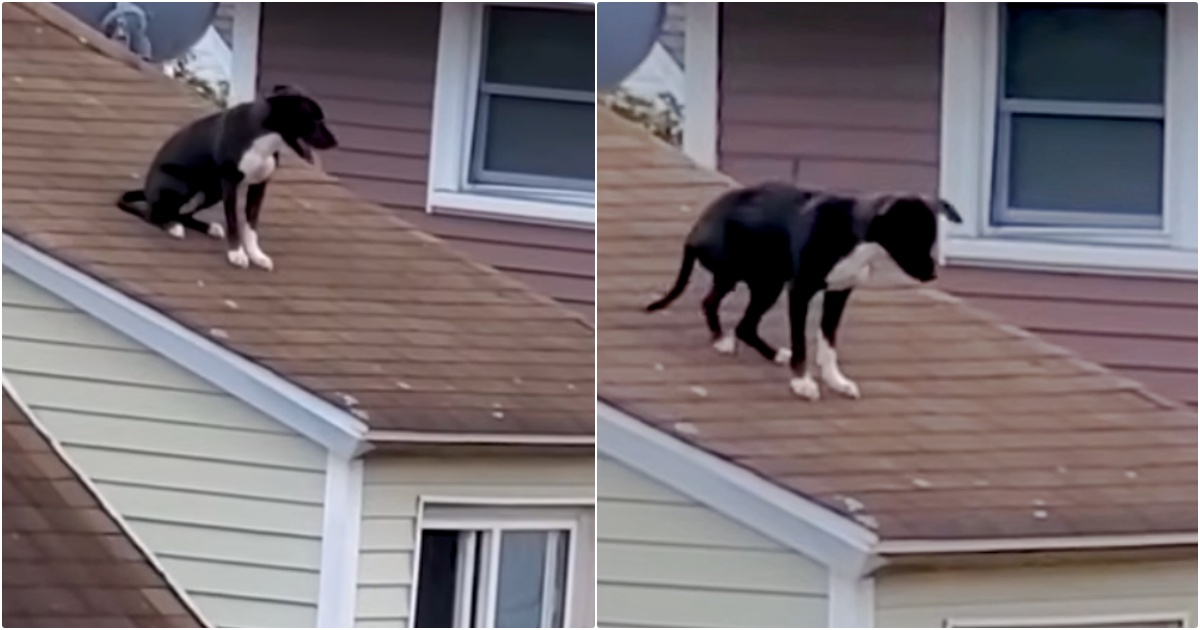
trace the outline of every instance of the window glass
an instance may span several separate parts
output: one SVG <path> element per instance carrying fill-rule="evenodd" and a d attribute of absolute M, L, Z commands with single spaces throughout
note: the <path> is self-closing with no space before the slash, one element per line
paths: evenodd
<path fill-rule="evenodd" d="M 505 7 L 487 7 L 483 82 L 594 92 L 594 12 L 578 10 L 558 10 Z"/>
<path fill-rule="evenodd" d="M 595 106 L 592 102 L 583 103 L 505 96 L 490 96 L 486 99 L 488 108 L 486 128 L 480 131 L 485 135 L 482 164 L 483 170 L 593 181 L 595 170 L 595 152 L 593 143 L 595 119 Z"/>
<path fill-rule="evenodd" d="M 1006 96 L 1013 98 L 1159 104 L 1163 101 L 1165 78 L 1165 7 L 1161 5 L 1111 5 L 1011 4 L 1006 6 L 1005 67 Z"/>
<path fill-rule="evenodd" d="M 1098 212 L 1141 215 L 1159 215 L 1162 200 L 1163 134 L 1161 121 L 1051 116 L 1013 115 L 1011 131 L 1011 169 L 1009 175 L 1008 207 L 1075 212 Z"/>

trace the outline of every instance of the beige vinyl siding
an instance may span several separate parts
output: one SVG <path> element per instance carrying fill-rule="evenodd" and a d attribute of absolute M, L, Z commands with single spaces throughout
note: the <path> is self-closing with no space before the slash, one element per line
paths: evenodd
<path fill-rule="evenodd" d="M 326 455 L 315 444 L 7 270 L 3 276 L 3 370 L 17 392 L 141 539 L 213 624 L 230 627 L 309 626 L 315 625 Z"/>
<path fill-rule="evenodd" d="M 598 618 L 600 627 L 825 627 L 827 619 L 827 572 L 821 564 L 787 549 L 732 520 L 606 457 L 598 457 Z"/>
<path fill-rule="evenodd" d="M 420 497 L 475 499 L 562 499 L 592 501 L 594 497 L 594 461 L 592 457 L 502 458 L 438 459 L 379 455 L 367 457 L 364 472 L 363 516 L 360 540 L 356 618 L 356 627 L 405 627 L 409 624 L 414 569 L 413 565 L 416 542 L 418 503 Z M 585 566 L 581 571 L 591 574 Z"/>
<path fill-rule="evenodd" d="M 1097 563 L 968 570 L 948 570 L 925 573 L 883 575 L 876 580 L 876 625 L 880 627 L 941 627 L 947 622 L 971 623 L 982 619 L 988 621 L 1034 619 L 1050 625 L 1055 618 L 1129 617 L 1141 614 L 1156 616 L 1181 612 L 1187 615 L 1187 627 L 1197 627 L 1197 565 L 1194 556 L 1190 559 L 1174 561 Z"/>

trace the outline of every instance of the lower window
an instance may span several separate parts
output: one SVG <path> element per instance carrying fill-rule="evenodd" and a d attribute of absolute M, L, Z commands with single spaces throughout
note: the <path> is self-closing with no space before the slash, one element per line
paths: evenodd
<path fill-rule="evenodd" d="M 415 627 L 563 627 L 566 618 L 568 562 L 572 541 L 569 529 L 534 529 L 502 525 L 489 527 L 448 529 L 430 528 L 422 531 L 415 620 Z"/>

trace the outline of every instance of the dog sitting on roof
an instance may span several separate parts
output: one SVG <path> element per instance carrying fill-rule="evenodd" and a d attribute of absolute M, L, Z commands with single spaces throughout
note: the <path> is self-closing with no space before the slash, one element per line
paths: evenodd
<path fill-rule="evenodd" d="M 314 162 L 313 150 L 327 150 L 337 147 L 336 139 L 325 123 L 323 111 L 316 101 L 295 87 L 283 85 L 274 88 L 267 96 L 200 119 L 180 129 L 166 141 L 152 160 L 142 189 L 125 192 L 117 202 L 118 207 L 165 231 L 175 238 L 184 238 L 185 228 L 226 240 L 228 263 L 245 269 L 251 264 L 269 271 L 273 268 L 273 260 L 260 248 L 258 236 L 259 219 L 268 181 L 278 167 L 278 153 L 285 145 L 307 162 Z M 194 215 L 220 201 L 224 203 L 225 226 L 196 219 Z M 239 199 L 244 200 L 239 214 Z"/>
<path fill-rule="evenodd" d="M 847 397 L 859 398 L 858 385 L 840 373 L 835 347 L 837 330 L 851 290 L 865 282 L 873 266 L 890 258 L 906 275 L 921 283 L 936 279 L 939 215 L 961 224 L 960 214 L 947 202 L 908 195 L 859 198 L 800 189 L 787 184 L 771 183 L 730 191 L 714 201 L 699 218 L 686 239 L 681 268 L 673 288 L 663 297 L 645 308 L 651 312 L 665 308 L 684 291 L 696 260 L 713 274 L 713 286 L 701 305 L 716 348 L 721 353 L 734 354 L 738 339 L 776 363 L 789 363 L 792 369 L 791 388 L 796 395 L 811 401 L 819 398 L 819 388 L 806 359 L 805 323 L 811 299 L 822 290 L 825 296 L 815 356 L 819 376 L 828 388 Z M 758 336 L 759 323 L 789 282 L 789 318 L 792 348 L 774 348 Z M 750 303 L 735 330 L 736 337 L 723 334 L 719 314 L 720 302 L 742 281 L 750 288 Z"/>

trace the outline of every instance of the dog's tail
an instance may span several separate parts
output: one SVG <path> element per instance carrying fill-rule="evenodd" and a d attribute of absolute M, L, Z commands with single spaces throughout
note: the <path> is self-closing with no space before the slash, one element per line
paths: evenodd
<path fill-rule="evenodd" d="M 645 307 L 645 312 L 652 312 L 660 310 L 666 307 L 681 295 L 685 289 L 688 283 L 697 258 L 697 254 L 695 248 L 690 244 L 685 246 L 683 256 L 681 267 L 674 285 L 665 296 Z"/>
<path fill-rule="evenodd" d="M 143 190 L 132 190 L 122 194 L 116 203 L 117 207 L 126 212 L 142 218 L 149 217 L 149 202 Z"/>

